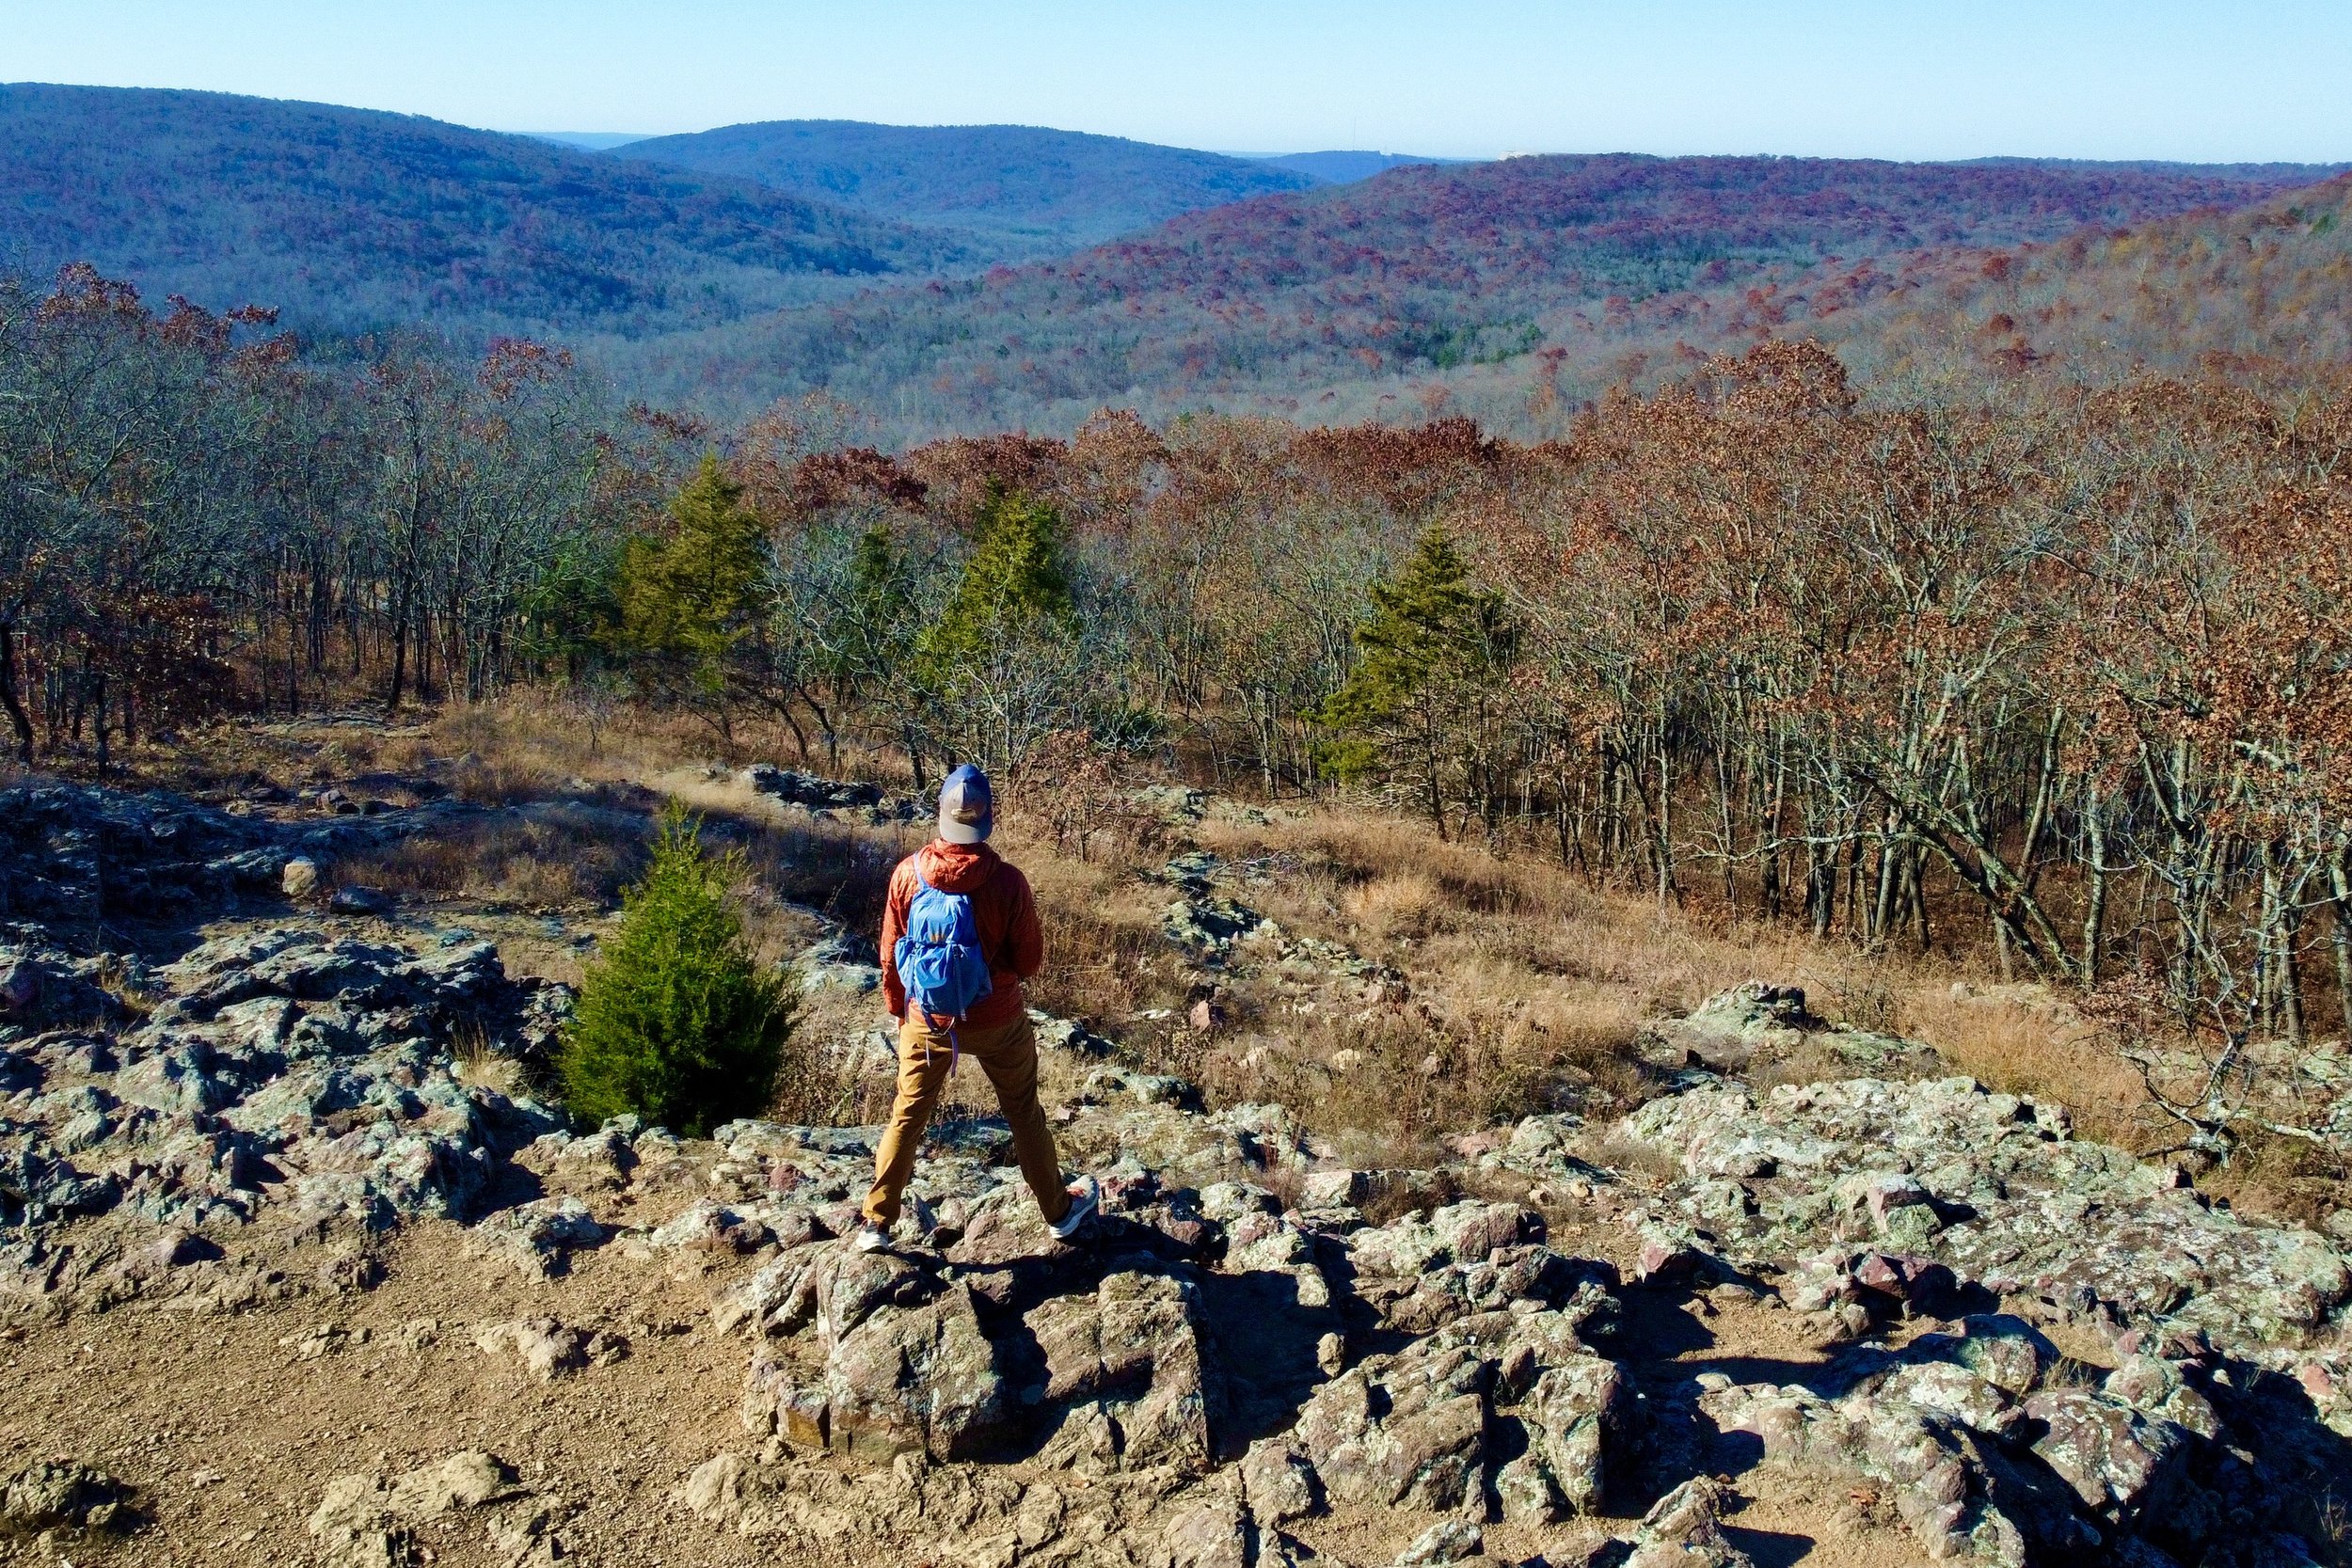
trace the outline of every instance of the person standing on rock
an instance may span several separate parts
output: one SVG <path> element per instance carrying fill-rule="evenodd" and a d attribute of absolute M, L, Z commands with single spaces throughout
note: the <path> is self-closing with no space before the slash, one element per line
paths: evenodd
<path fill-rule="evenodd" d="M 941 789 L 937 837 L 896 866 L 889 886 L 880 942 L 884 997 L 898 1027 L 898 1070 L 894 1110 L 876 1154 L 876 1173 L 854 1244 L 865 1252 L 887 1246 L 928 1121 L 959 1058 L 969 1054 L 987 1074 L 1009 1126 L 1018 1163 L 1048 1225 L 1057 1237 L 1073 1237 L 1099 1204 L 1098 1188 L 1090 1177 L 1067 1185 L 1039 1098 L 1037 1044 L 1021 987 L 1041 968 L 1044 943 L 1032 893 L 1025 876 L 986 844 L 993 828 L 993 794 L 986 774 L 967 764 L 950 773 Z"/>

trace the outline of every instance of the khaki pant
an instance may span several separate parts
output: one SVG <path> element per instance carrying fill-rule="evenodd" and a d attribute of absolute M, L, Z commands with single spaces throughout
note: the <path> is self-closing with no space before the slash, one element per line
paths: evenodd
<path fill-rule="evenodd" d="M 1012 1022 L 985 1029 L 960 1028 L 956 1032 L 962 1058 L 977 1063 L 992 1083 L 1011 1132 L 1015 1153 L 1025 1178 L 1049 1224 L 1060 1221 L 1070 1206 L 1056 1148 L 1039 1100 L 1037 1043 L 1031 1022 L 1025 1016 Z M 876 1178 L 863 1210 L 865 1219 L 886 1228 L 898 1222 L 904 1189 L 913 1173 L 922 1135 L 949 1074 L 954 1047 L 946 1031 L 912 1013 L 898 1033 L 898 1073 L 894 1110 L 876 1154 Z"/>

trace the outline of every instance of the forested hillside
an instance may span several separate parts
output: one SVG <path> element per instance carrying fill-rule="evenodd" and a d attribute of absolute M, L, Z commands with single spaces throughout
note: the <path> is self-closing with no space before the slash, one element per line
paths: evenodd
<path fill-rule="evenodd" d="M 1359 182 L 1305 188 L 1312 173 L 1204 153 L 1021 127 L 913 128 L 776 121 L 596 151 L 373 112 L 199 93 L 19 86 L 0 87 L 0 263 L 39 280 L 83 260 L 158 298 L 180 293 L 217 309 L 264 300 L 307 334 L 421 330 L 472 342 L 513 332 L 570 344 L 626 394 L 734 417 L 802 389 L 824 389 L 874 413 L 895 438 L 1016 425 L 1068 429 L 1106 403 L 1163 415 L 1205 405 L 1326 420 L 1407 420 L 1452 409 L 1532 436 L 1610 384 L 1650 385 L 1700 355 L 1821 320 L 1863 372 L 1919 362 L 1988 250 L 2067 244 L 2028 262 L 2056 319 L 2086 308 L 2056 299 L 2058 272 L 2137 267 L 2153 299 L 2174 299 L 2200 244 L 2196 223 L 2141 253 L 2109 230 L 2268 198 L 2308 168 L 1580 157 L 1397 166 Z M 2225 307 L 2201 298 L 2136 330 L 2153 343 L 2243 347 Z M 1115 231 L 1126 236 L 1077 254 L 982 270 Z M 2295 267 L 2336 243 L 2323 230 L 2267 268 Z M 2009 354 L 2053 352 L 2053 325 L 2009 343 Z M 2293 309 L 2328 313 L 2326 290 L 2305 289 Z"/>
<path fill-rule="evenodd" d="M 652 345 L 631 370 L 679 397 L 723 401 L 732 390 L 819 387 L 882 414 L 896 430 L 1071 425 L 1105 402 L 1168 413 L 1205 404 L 1324 416 L 1372 413 L 1355 388 L 1410 394 L 1416 382 L 1521 359 L 1575 329 L 1579 311 L 1614 313 L 1689 292 L 1767 289 L 1834 258 L 1850 267 L 1932 249 L 2014 245 L 2258 199 L 2277 188 L 2259 180 L 2098 168 L 1613 156 L 1519 158 L 1487 165 L 1399 167 L 1359 184 L 1265 198 L 1185 217 L 1074 257 L 942 285 L 872 292 L 847 305 L 797 311 L 732 330 Z"/>
<path fill-rule="evenodd" d="M 904 271 L 927 272 L 968 260 L 954 239 L 725 178 L 621 161 L 530 138 L 479 132 L 414 117 L 207 93 L 19 85 L 0 87 L 0 241 L 8 264 L 44 277 L 70 261 L 87 261 L 157 296 L 177 293 L 221 307 L 260 299 L 312 329 L 586 330 L 632 335 L 728 320 Z"/>
<path fill-rule="evenodd" d="M 1648 388 L 1689 372 L 1700 357 L 1772 339 L 1813 338 L 1833 346 L 1858 381 L 1895 395 L 2033 373 L 2100 385 L 2149 367 L 2176 372 L 2219 368 L 2276 384 L 2352 362 L 2352 177 L 2341 176 L 2233 210 L 2197 212 L 2122 230 L 2089 229 L 2047 245 L 1942 246 L 1888 257 L 1838 258 L 1785 277 L 1612 302 L 1569 312 L 1550 323 L 1545 349 L 1528 360 L 1459 372 L 1440 382 L 1449 406 L 1500 428 L 1541 434 L 1562 431 L 1578 406 L 1614 386 Z"/>
<path fill-rule="evenodd" d="M 886 218 L 977 232 L 970 243 L 1000 259 L 1021 259 L 1068 252 L 1194 211 L 1317 183 L 1316 175 L 1253 161 L 1105 136 L 1014 125 L 909 127 L 834 120 L 784 120 L 727 126 L 707 132 L 634 141 L 612 150 L 614 156 L 746 179 L 795 197 L 852 207 Z"/>
<path fill-rule="evenodd" d="M 2010 370 L 2058 361 L 2109 374 L 2137 364 L 2185 369 L 2208 355 L 2270 362 L 2273 372 L 2342 365 L 2352 359 L 2352 176 L 2343 176 L 2233 213 L 2185 216 L 2117 233 L 2087 233 L 2055 244 L 1994 254 L 1957 255 L 1920 270 L 1912 286 L 1820 324 L 1824 335 L 1870 366 L 1915 360 L 1957 341 L 1987 362 Z"/>

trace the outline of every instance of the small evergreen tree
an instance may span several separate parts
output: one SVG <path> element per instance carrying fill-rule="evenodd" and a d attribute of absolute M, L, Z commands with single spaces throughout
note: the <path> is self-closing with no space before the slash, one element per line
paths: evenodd
<path fill-rule="evenodd" d="M 1017 765 L 1032 744 L 1053 732 L 1080 722 L 1103 672 L 1089 667 L 1063 550 L 1063 521 L 1057 508 L 992 484 L 979 514 L 979 536 L 940 616 L 917 641 L 911 671 L 930 712 L 939 751 L 994 768 Z"/>
<path fill-rule="evenodd" d="M 622 644 L 621 571 L 623 546 L 590 535 L 562 541 L 538 579 L 520 601 L 518 653 L 535 663 L 559 665 L 565 680 L 578 685 L 585 678 L 592 664 L 613 654 Z"/>
<path fill-rule="evenodd" d="M 619 594 L 625 641 L 632 652 L 646 659 L 687 697 L 726 724 L 726 704 L 739 645 L 756 631 L 763 610 L 762 588 L 768 578 L 765 529 L 755 511 L 744 503 L 744 488 L 726 475 L 713 454 L 706 454 L 696 473 L 668 503 L 674 528 L 667 537 L 638 536 L 627 543 L 620 566 Z"/>
<path fill-rule="evenodd" d="M 979 514 L 979 537 L 950 600 L 922 641 L 927 660 L 941 668 L 986 661 L 995 646 L 1035 636 L 1051 636 L 1074 625 L 1075 610 L 1063 554 L 1063 521 L 1057 507 L 993 485 Z"/>
<path fill-rule="evenodd" d="M 1403 773 L 1412 778 L 1440 836 L 1445 836 L 1447 786 L 1458 776 L 1470 792 L 1478 792 L 1481 749 L 1510 657 L 1511 632 L 1502 595 L 1473 586 L 1468 564 L 1441 525 L 1431 525 L 1398 575 L 1370 588 L 1371 611 L 1353 635 L 1361 657 L 1346 683 L 1324 703 L 1316 718 L 1332 734 L 1320 750 L 1323 768 L 1341 778 Z"/>
<path fill-rule="evenodd" d="M 565 1103 L 575 1117 L 589 1123 L 632 1112 L 682 1134 L 699 1136 L 730 1118 L 763 1115 L 774 1096 L 778 1070 L 795 1019 L 782 977 L 760 973 L 746 944 L 729 889 L 742 869 L 739 851 L 710 857 L 700 842 L 700 822 L 674 803 L 660 816 L 649 865 L 642 880 L 626 890 L 620 927 L 588 970 L 573 1016 L 564 1031 L 557 1064 Z"/>
<path fill-rule="evenodd" d="M 887 526 L 876 524 L 860 533 L 849 567 L 849 586 L 832 639 L 843 677 L 866 685 L 888 680 L 902 665 L 911 647 L 919 613 L 910 572 L 893 545 Z"/>

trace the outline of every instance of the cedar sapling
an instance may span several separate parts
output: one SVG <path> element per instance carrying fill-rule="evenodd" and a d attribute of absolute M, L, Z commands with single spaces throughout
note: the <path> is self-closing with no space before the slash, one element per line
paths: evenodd
<path fill-rule="evenodd" d="M 783 977 L 761 970 L 748 947 L 731 889 L 743 871 L 739 850 L 712 855 L 702 847 L 700 820 L 674 803 L 661 814 L 644 878 L 625 891 L 620 927 L 588 969 L 575 1012 L 564 1032 L 557 1065 L 565 1104 L 575 1117 L 591 1125 L 630 1112 L 684 1135 L 699 1136 L 729 1119 L 760 1115 L 770 1107 L 795 1019 Z"/>

